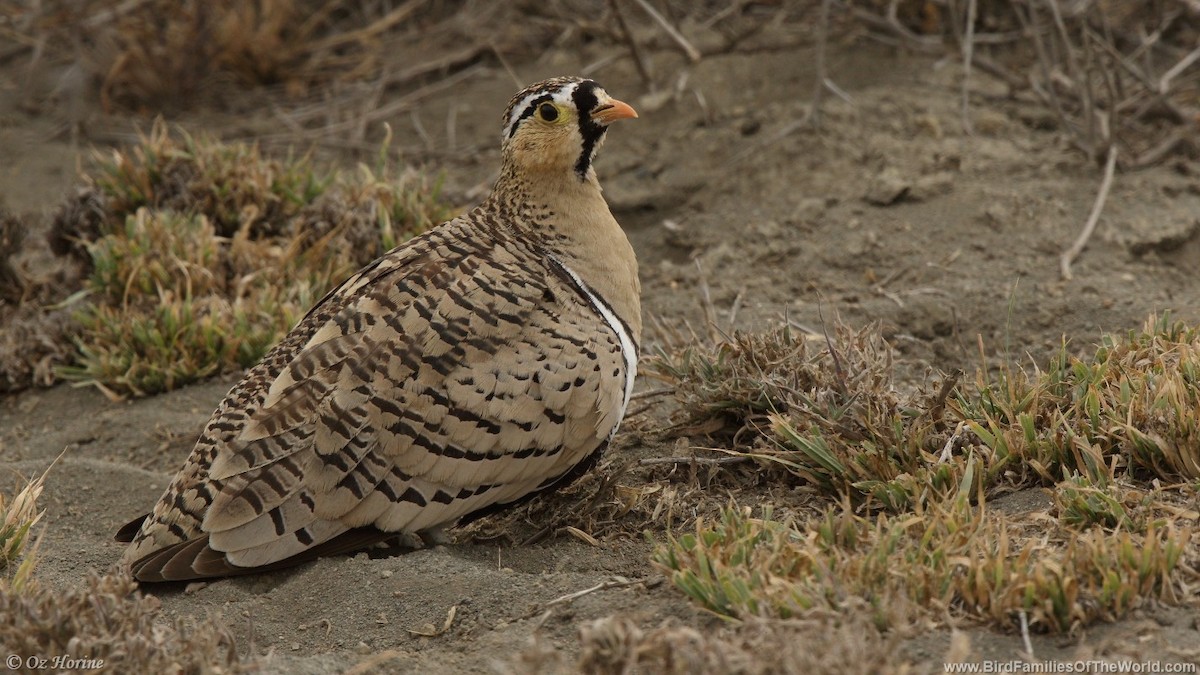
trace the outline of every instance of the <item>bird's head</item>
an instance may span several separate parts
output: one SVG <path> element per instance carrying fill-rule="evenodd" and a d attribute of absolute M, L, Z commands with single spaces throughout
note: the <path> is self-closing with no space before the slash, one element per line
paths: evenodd
<path fill-rule="evenodd" d="M 519 92 L 510 102 L 504 114 L 503 149 L 505 161 L 524 173 L 555 172 L 571 173 L 583 182 L 591 174 L 593 156 L 602 142 L 609 124 L 617 120 L 638 117 L 636 111 L 629 105 L 613 98 L 595 81 L 574 77 L 559 77 L 536 83 Z"/>

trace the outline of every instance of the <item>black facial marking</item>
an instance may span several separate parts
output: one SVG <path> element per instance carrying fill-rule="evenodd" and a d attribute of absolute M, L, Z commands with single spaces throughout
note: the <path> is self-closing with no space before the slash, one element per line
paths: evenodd
<path fill-rule="evenodd" d="M 529 117 L 533 116 L 539 105 L 552 100 L 552 94 L 545 94 L 532 100 L 529 105 L 525 108 L 517 119 L 513 122 L 508 135 L 510 139 L 513 136 L 523 120 Z"/>
<path fill-rule="evenodd" d="M 599 101 L 595 92 L 600 86 L 592 80 L 584 80 L 578 84 L 572 96 L 578 115 L 579 128 L 583 141 L 581 154 L 575 166 L 575 171 L 582 181 L 585 177 L 590 166 L 596 145 L 604 135 L 606 128 L 592 120 L 590 113 L 598 105 Z"/>

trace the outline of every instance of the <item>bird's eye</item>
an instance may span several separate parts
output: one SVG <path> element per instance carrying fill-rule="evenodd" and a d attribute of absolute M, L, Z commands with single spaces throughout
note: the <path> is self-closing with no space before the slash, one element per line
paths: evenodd
<path fill-rule="evenodd" d="M 553 105 L 549 103 L 542 103 L 538 109 L 539 117 L 544 120 L 550 122 L 557 120 L 559 113 L 558 109 Z"/>

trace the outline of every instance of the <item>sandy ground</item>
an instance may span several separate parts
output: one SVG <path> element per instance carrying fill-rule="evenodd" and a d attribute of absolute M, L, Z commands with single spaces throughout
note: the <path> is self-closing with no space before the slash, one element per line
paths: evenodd
<path fill-rule="evenodd" d="M 980 340 L 987 358 L 1041 361 L 1068 336 L 1071 349 L 1085 353 L 1103 332 L 1135 329 L 1151 311 L 1172 310 L 1179 318 L 1200 321 L 1199 162 L 1182 160 L 1118 178 L 1098 230 L 1067 283 L 1058 278 L 1058 252 L 1074 239 L 1090 209 L 1100 178 L 1047 124 L 1047 113 L 1009 100 L 1002 86 L 979 77 L 972 84 L 973 137 L 961 132 L 957 67 L 858 42 L 833 49 L 830 76 L 851 99 L 827 98 L 820 129 L 794 124 L 807 113 L 813 75 L 809 47 L 711 56 L 688 68 L 687 83 L 676 97 L 651 96 L 628 59 L 618 59 L 589 74 L 640 109 L 643 117 L 612 132 L 597 166 L 614 210 L 641 258 L 646 317 L 700 320 L 700 280 L 707 280 L 720 320 L 744 329 L 762 328 L 787 316 L 802 326 L 819 327 L 834 314 L 855 326 L 878 320 L 899 351 L 906 384 L 921 383 L 929 373 L 978 366 Z M 718 621 L 694 609 L 647 561 L 652 546 L 631 526 L 601 537 L 596 547 L 568 535 L 521 547 L 524 531 L 498 543 L 460 543 L 392 557 L 325 559 L 285 573 L 220 581 L 198 589 L 156 588 L 168 616 L 220 616 L 268 672 L 337 672 L 390 649 L 386 667 L 403 672 L 494 672 L 537 639 L 571 654 L 581 625 L 618 613 L 649 629 L 668 621 L 713 630 Z M 152 505 L 232 379 L 226 378 L 145 400 L 113 403 L 94 390 L 60 386 L 0 400 L 0 476 L 33 475 L 66 449 L 47 483 L 45 530 L 39 574 L 47 584 L 77 586 L 87 570 L 105 570 L 121 555 L 114 530 Z M 130 119 L 91 112 L 78 145 L 64 132 L 65 112 L 51 105 L 31 110 L 26 72 L 13 66 L 0 73 L 0 198 L 17 213 L 48 214 L 75 182 L 80 147 L 106 144 L 131 130 Z M 424 139 L 408 116 L 392 121 L 405 158 L 445 172 L 447 193 L 469 203 L 497 169 L 498 115 L 517 85 L 501 68 L 484 67 L 421 105 Z M 1192 609 L 1152 610 L 1069 637 L 1035 638 L 1042 658 L 1129 648 L 1161 656 L 1200 639 Z M 195 110 L 171 118 L 188 128 L 248 139 L 278 127 L 271 113 L 248 102 L 227 111 Z M 577 71 L 603 54 L 595 47 L 556 50 L 511 65 L 522 82 Z M 895 658 L 913 660 L 920 670 L 937 669 L 950 644 L 950 631 L 938 628 L 907 637 Z M 627 458 L 673 453 L 636 432 L 662 422 L 653 408 L 618 437 L 613 456 Z M 1015 658 L 1020 637 L 967 626 L 973 648 L 981 657 Z M 646 581 L 550 606 L 552 599 L 617 578 Z M 682 72 L 683 59 L 666 52 L 651 54 L 658 73 Z M 320 146 L 317 155 L 347 164 L 360 158 Z M 441 627 L 452 607 L 456 614 L 449 630 L 435 638 L 412 634 Z M 456 120 L 453 148 L 442 123 L 453 106 Z M 34 84 L 51 90 L 58 73 L 50 71 Z M 621 480 L 634 485 L 649 474 L 635 471 Z"/>

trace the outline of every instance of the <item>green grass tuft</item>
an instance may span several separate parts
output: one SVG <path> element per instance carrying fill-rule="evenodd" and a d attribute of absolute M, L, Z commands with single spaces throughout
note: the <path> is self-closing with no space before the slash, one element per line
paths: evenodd
<path fill-rule="evenodd" d="M 1200 330 L 1152 316 L 1141 331 L 1105 339 L 1090 359 L 1071 358 L 1064 349 L 1043 370 L 1006 367 L 990 378 L 981 370 L 969 386 L 950 380 L 934 395 L 903 395 L 890 383 L 891 351 L 875 333 L 838 328 L 822 342 L 806 341 L 783 328 L 760 335 L 737 335 L 710 345 L 697 340 L 662 351 L 648 368 L 675 387 L 684 429 L 705 431 L 728 444 L 724 452 L 759 461 L 769 479 L 803 487 L 826 502 L 811 513 L 812 502 L 789 505 L 790 518 L 776 520 L 770 507 L 757 519 L 745 508 L 727 508 L 716 522 L 697 519 L 695 532 L 671 536 L 655 550 L 654 561 L 688 597 L 718 615 L 792 617 L 817 609 L 842 611 L 850 601 L 874 607 L 879 624 L 956 614 L 1009 627 L 1022 612 L 1040 630 L 1063 633 L 1098 620 L 1113 620 L 1151 599 L 1178 604 L 1197 598 L 1186 579 L 1200 555 L 1192 534 L 1200 519 L 1193 506 L 1200 451 Z M 1028 488 L 1050 488 L 1053 506 L 1044 511 L 1013 515 L 988 507 L 989 497 Z"/>
<path fill-rule="evenodd" d="M 747 509 L 727 509 L 716 524 L 697 520 L 695 532 L 671 537 L 657 548 L 652 560 L 685 595 L 715 614 L 736 618 L 752 616 L 793 617 L 815 609 L 840 611 L 863 602 L 874 609 L 879 627 L 953 614 L 1012 628 L 1023 611 L 1035 629 L 1062 633 L 1098 620 L 1115 620 L 1150 599 L 1178 602 L 1192 595 L 1179 572 L 1184 552 L 1191 547 L 1192 529 L 1151 525 L 1143 534 L 1092 529 L 1081 534 L 1064 526 L 1030 536 L 1020 526 L 957 497 L 910 514 L 862 516 L 843 506 L 834 506 L 800 524 L 773 519 L 769 509 L 759 518 L 751 518 Z M 898 608 L 907 608 L 908 614 L 897 615 Z"/>
<path fill-rule="evenodd" d="M 76 362 L 59 370 L 66 377 L 99 386 L 114 396 L 142 396 L 165 391 L 221 372 L 252 366 L 334 285 L 392 247 L 448 218 L 452 213 L 439 197 L 439 186 L 411 171 L 393 178 L 384 159 L 374 171 L 365 167 L 347 174 L 317 172 L 308 158 L 281 160 L 264 157 L 255 146 L 171 133 L 160 122 L 132 148 L 99 158 L 86 188 L 58 214 L 53 236 L 59 250 L 85 254 L 90 273 L 85 288 L 86 301 L 74 315 L 79 325 Z"/>

